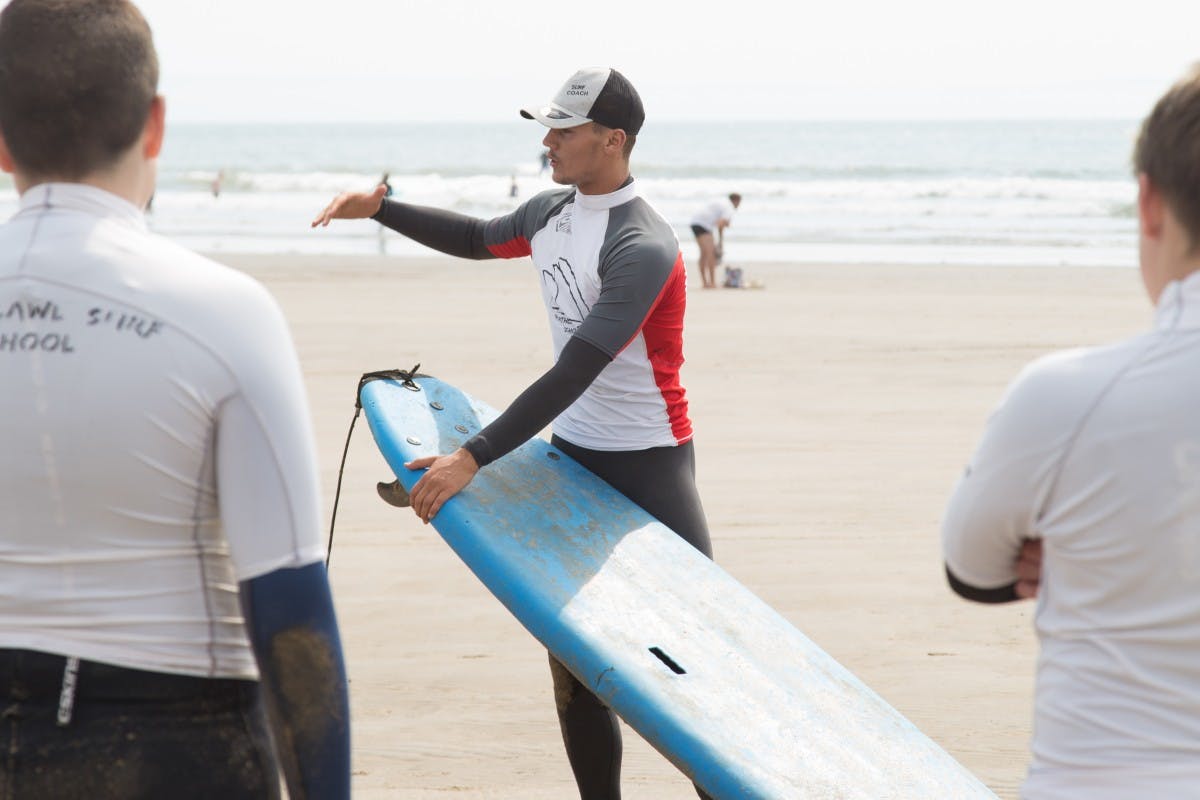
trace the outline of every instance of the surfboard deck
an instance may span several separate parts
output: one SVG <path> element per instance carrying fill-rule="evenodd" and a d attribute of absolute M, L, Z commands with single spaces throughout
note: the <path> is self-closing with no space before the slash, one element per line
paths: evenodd
<path fill-rule="evenodd" d="M 992 792 L 891 706 L 740 583 L 614 489 L 545 441 L 534 439 L 478 473 L 468 487 L 446 503 L 431 523 L 471 570 L 544 646 L 656 749 L 717 800 L 954 799 L 996 798 Z M 374 380 L 361 387 L 360 399 L 376 443 L 402 485 L 410 491 L 422 473 L 403 467 L 412 458 L 450 453 L 495 418 L 498 412 L 447 383 L 419 375 L 410 381 Z"/>

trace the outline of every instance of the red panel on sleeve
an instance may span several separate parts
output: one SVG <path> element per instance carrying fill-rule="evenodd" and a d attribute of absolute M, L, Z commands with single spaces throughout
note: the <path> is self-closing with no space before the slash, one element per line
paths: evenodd
<path fill-rule="evenodd" d="M 531 255 L 531 249 L 529 241 L 523 236 L 518 236 L 510 240 L 502 243 L 487 245 L 487 249 L 495 256 L 499 258 L 517 258 Z"/>
<path fill-rule="evenodd" d="M 683 256 L 679 253 L 670 276 L 652 307 L 641 329 L 656 383 L 665 403 L 669 421 L 677 443 L 681 444 L 691 439 L 693 434 L 685 391 L 681 383 L 679 372 L 683 362 L 683 325 L 686 302 L 686 277 Z"/>

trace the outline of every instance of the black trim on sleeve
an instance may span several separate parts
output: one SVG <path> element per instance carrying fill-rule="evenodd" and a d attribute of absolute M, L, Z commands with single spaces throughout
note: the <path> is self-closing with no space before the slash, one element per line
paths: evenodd
<path fill-rule="evenodd" d="M 516 398 L 505 412 L 478 434 L 463 445 L 476 461 L 479 467 L 483 467 L 507 454 L 534 436 L 579 398 L 611 360 L 610 356 L 591 344 L 573 336 L 564 347 L 556 364 Z"/>
<path fill-rule="evenodd" d="M 440 209 L 397 202 L 385 198 L 382 202 L 380 208 L 371 218 L 391 229 L 417 242 L 449 255 L 471 259 L 490 259 L 496 257 L 486 248 L 484 235 L 485 221 L 480 219 Z"/>
<path fill-rule="evenodd" d="M 1016 582 L 1001 587 L 990 589 L 983 589 L 967 584 L 956 577 L 947 565 L 945 571 L 949 585 L 954 592 L 965 599 L 980 603 L 997 604 L 1016 601 L 1020 599 L 1016 593 Z"/>

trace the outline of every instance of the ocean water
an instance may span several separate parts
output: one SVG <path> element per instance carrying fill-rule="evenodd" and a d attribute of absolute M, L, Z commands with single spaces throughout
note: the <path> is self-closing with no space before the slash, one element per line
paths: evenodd
<path fill-rule="evenodd" d="M 1129 167 L 1136 122 L 1108 121 L 1011 121 L 651 123 L 644 129 L 634 152 L 633 169 L 645 195 L 675 227 L 687 254 L 693 254 L 690 216 L 702 204 L 736 190 L 745 200 L 726 238 L 726 258 L 729 263 L 764 261 L 1133 266 L 1136 262 L 1136 186 Z M 430 252 L 367 221 L 336 222 L 327 229 L 310 230 L 309 221 L 339 190 L 371 188 L 387 170 L 398 199 L 488 217 L 506 213 L 523 199 L 554 184 L 539 169 L 541 127 L 516 118 L 511 123 L 469 124 L 228 125 L 181 124 L 170 126 L 149 224 L 156 230 L 205 252 L 362 253 L 420 254 Z M 10 215 L 17 202 L 9 181 L 0 183 L 0 214 Z M 212 181 L 222 171 L 220 196 L 213 196 Z"/>

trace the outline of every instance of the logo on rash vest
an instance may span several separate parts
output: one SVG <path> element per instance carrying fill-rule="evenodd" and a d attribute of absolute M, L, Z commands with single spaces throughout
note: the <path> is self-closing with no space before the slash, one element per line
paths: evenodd
<path fill-rule="evenodd" d="M 559 258 L 549 269 L 541 270 L 543 288 L 553 315 L 566 333 L 573 334 L 590 310 L 582 295 L 573 269 L 566 258 Z"/>

